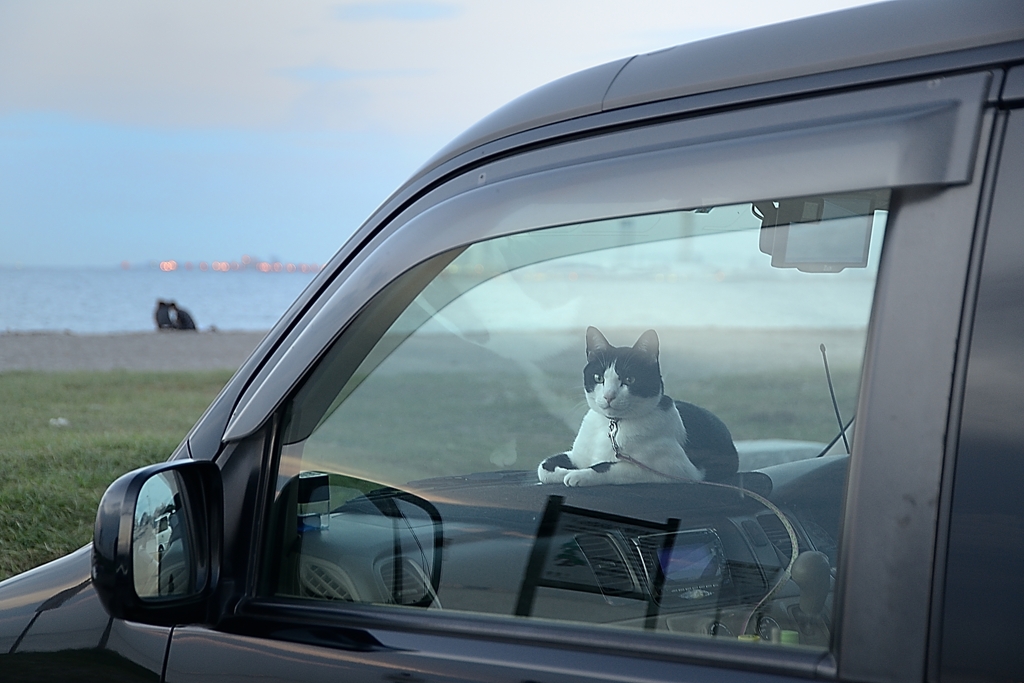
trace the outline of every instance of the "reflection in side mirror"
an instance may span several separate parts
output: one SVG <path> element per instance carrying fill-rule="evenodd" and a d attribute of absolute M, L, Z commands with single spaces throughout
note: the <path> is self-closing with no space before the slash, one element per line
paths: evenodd
<path fill-rule="evenodd" d="M 173 471 L 155 474 L 143 484 L 135 510 L 132 547 L 135 592 L 141 599 L 171 596 L 188 596 L 195 591 L 195 575 L 192 560 L 195 539 L 189 524 L 183 501 L 181 475 Z"/>
<path fill-rule="evenodd" d="M 101 500 L 94 531 L 92 578 L 94 587 L 108 613 L 117 618 L 157 625 L 199 623 L 207 621 L 207 604 L 216 586 L 220 559 L 223 497 L 220 470 L 214 463 L 197 461 L 173 461 L 136 470 L 121 477 L 109 487 Z"/>

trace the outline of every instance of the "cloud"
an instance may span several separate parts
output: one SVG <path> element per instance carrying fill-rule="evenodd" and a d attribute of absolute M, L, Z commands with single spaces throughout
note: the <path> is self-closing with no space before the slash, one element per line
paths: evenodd
<path fill-rule="evenodd" d="M 348 22 L 391 21 L 432 21 L 453 18 L 461 14 L 462 10 L 459 6 L 445 3 L 423 2 L 365 2 L 338 6 L 334 11 L 335 18 Z"/>
<path fill-rule="evenodd" d="M 514 4 L 490 0 L 361 2 L 330 0 L 176 0 L 167 3 L 126 0 L 0 2 L 0 262 L 107 264 L 161 257 L 201 258 L 247 251 L 286 254 L 299 260 L 323 260 L 403 179 L 452 137 L 494 109 L 534 87 L 586 67 L 717 33 L 859 3 L 863 0 L 723 0 L 719 3 L 691 0 L 522 0 Z"/>
<path fill-rule="evenodd" d="M 277 70 L 279 74 L 290 80 L 301 82 L 324 84 L 351 80 L 359 77 L 359 72 L 320 65 L 310 65 L 312 66 L 286 68 Z"/>
<path fill-rule="evenodd" d="M 135 0 L 34 0 L 30 3 L 0 2 L 0 116 L 27 111 L 51 111 L 116 125 L 191 128 L 229 127 L 250 130 L 308 129 L 311 125 L 337 131 L 370 130 L 452 136 L 503 104 L 533 88 L 580 69 L 708 35 L 862 2 L 858 0 L 789 0 L 782 4 L 750 0 L 723 0 L 719 3 L 673 0 L 521 0 L 517 4 L 477 0 L 395 0 L 388 2 L 321 0 L 286 3 L 269 0 L 176 0 L 172 2 L 139 2 Z"/>
<path fill-rule="evenodd" d="M 344 69 L 318 64 L 307 66 L 286 68 L 277 70 L 278 74 L 290 80 L 297 82 L 322 85 L 341 82 L 354 81 L 387 80 L 399 78 L 416 78 L 430 75 L 433 70 L 412 68 L 404 69 L 374 70 L 354 70 Z"/>

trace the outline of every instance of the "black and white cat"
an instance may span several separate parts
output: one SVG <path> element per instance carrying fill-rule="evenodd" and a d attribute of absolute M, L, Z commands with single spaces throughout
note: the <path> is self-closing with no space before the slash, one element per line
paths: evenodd
<path fill-rule="evenodd" d="M 720 481 L 735 474 L 738 467 L 738 456 L 728 428 L 718 417 L 705 409 L 664 395 L 659 360 L 659 339 L 654 329 L 644 332 L 632 347 L 613 347 L 595 327 L 589 327 L 586 334 L 587 363 L 584 369 L 584 385 L 589 411 L 584 418 L 570 451 L 547 458 L 538 467 L 538 478 L 543 483 L 563 483 L 567 486 L 694 480 Z"/>

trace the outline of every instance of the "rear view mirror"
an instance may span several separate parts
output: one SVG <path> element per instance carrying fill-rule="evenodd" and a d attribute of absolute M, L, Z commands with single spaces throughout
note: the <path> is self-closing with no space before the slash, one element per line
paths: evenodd
<path fill-rule="evenodd" d="M 772 201 L 754 202 L 752 212 L 761 219 L 760 250 L 772 257 L 771 266 L 778 268 L 795 268 L 804 272 L 839 272 L 847 268 L 866 268 L 868 260 L 868 251 L 875 211 L 888 208 L 888 191 L 794 198 Z"/>
<path fill-rule="evenodd" d="M 220 530 L 222 526 L 222 494 L 219 468 L 211 462 L 176 461 L 140 469 L 122 476 L 109 487 L 101 500 L 94 531 L 92 577 L 94 586 L 106 610 L 114 617 L 145 623 L 164 625 L 204 621 L 206 614 L 206 602 L 215 587 L 220 553 Z"/>

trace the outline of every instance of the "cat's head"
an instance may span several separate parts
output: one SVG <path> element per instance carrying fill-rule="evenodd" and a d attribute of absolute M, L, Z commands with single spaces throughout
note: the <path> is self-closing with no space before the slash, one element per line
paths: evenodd
<path fill-rule="evenodd" d="M 587 363 L 584 369 L 584 385 L 587 401 L 591 409 L 608 418 L 626 418 L 635 417 L 654 409 L 660 400 L 663 392 L 663 385 L 658 358 L 659 348 L 658 336 L 654 330 L 645 331 L 632 347 L 613 347 L 600 331 L 593 327 L 589 327 L 586 334 L 587 350 Z"/>

